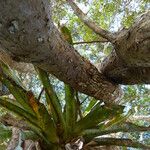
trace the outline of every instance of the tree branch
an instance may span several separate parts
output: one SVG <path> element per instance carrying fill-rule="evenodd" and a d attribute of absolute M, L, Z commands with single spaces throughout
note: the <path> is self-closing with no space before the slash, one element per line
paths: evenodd
<path fill-rule="evenodd" d="M 11 126 L 21 129 L 25 130 L 29 130 L 30 128 L 26 123 L 24 120 L 19 120 L 15 118 L 11 115 L 9 114 L 7 114 L 5 115 L 0 118 L 0 122 L 5 125 L 7 126 Z"/>
<path fill-rule="evenodd" d="M 140 148 L 145 149 L 147 150 L 150 149 L 150 147 L 145 145 L 138 142 L 135 142 L 129 139 L 124 139 L 110 138 L 97 138 L 95 139 L 91 142 L 86 145 L 87 146 L 91 146 L 89 145 L 96 146 L 106 145 L 108 146 L 110 145 L 123 146 L 136 148 Z"/>
<path fill-rule="evenodd" d="M 136 116 L 135 114 L 133 117 L 132 115 L 129 119 L 129 120 L 136 121 L 141 120 L 150 122 L 150 115 L 146 116 L 142 115 Z"/>
<path fill-rule="evenodd" d="M 117 55 L 114 49 L 109 56 L 105 58 L 103 62 L 97 67 L 107 78 L 115 82 L 115 83 L 128 85 L 137 84 L 149 84 L 150 82 L 150 67 L 128 67 L 125 62 L 121 60 Z"/>
<path fill-rule="evenodd" d="M 123 30 L 119 32 L 115 35 L 117 35 L 116 41 L 112 44 L 114 45 L 114 49 L 108 57 L 103 61 L 101 66 L 99 70 L 106 76 L 111 80 L 119 84 L 144 84 L 142 83 L 149 84 L 150 82 L 150 51 L 149 53 L 150 47 L 150 11 L 140 16 L 135 22 L 129 29 Z"/>
<path fill-rule="evenodd" d="M 118 34 L 115 42 L 114 43 L 115 50 L 117 55 L 127 67 L 150 67 L 150 11 L 147 11 L 147 12 L 138 17 L 135 22 L 129 29 L 125 30 L 123 30 L 117 33 Z"/>
<path fill-rule="evenodd" d="M 74 12 L 84 23 L 85 24 L 97 34 L 101 36 L 111 42 L 113 42 L 113 41 L 115 38 L 115 36 L 113 35 L 114 34 L 108 31 L 103 29 L 97 25 L 92 21 L 89 19 L 88 18 L 85 13 L 83 13 L 79 7 L 72 1 L 74 0 L 67 0 L 67 1 L 71 7 L 74 11 Z"/>
<path fill-rule="evenodd" d="M 83 132 L 83 135 L 85 139 L 89 141 L 93 139 L 95 137 L 104 135 L 109 134 L 121 132 L 129 132 L 127 133 L 132 132 L 139 132 L 150 131 L 150 126 L 147 127 L 143 126 L 139 126 L 129 122 L 128 122 L 126 123 L 125 123 L 121 125 L 117 126 L 119 125 L 117 125 L 111 128 L 106 130 L 92 129 L 88 129 Z"/>

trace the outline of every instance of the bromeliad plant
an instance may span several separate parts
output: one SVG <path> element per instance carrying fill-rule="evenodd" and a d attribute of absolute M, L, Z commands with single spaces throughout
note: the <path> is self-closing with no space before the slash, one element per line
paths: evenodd
<path fill-rule="evenodd" d="M 127 117 L 123 113 L 124 107 L 119 105 L 114 105 L 108 106 L 99 101 L 91 100 L 85 111 L 81 111 L 81 106 L 79 98 L 77 95 L 77 92 L 68 85 L 65 85 L 64 89 L 65 93 L 64 105 L 61 104 L 59 99 L 50 81 L 49 76 L 45 71 L 36 67 L 36 71 L 43 86 L 45 93 L 46 104 L 41 103 L 38 98 L 35 97 L 33 91 L 27 91 L 19 79 L 7 65 L 2 62 L 1 61 L 0 79 L 3 84 L 7 87 L 14 98 L 12 99 L 7 96 L 0 96 L 0 106 L 1 106 L 14 113 L 14 114 L 19 117 L 15 118 L 12 115 L 2 116 L 0 121 L 4 123 L 4 119 L 5 117 L 5 123 L 17 127 L 21 129 L 21 133 L 24 134 L 24 138 L 22 140 L 30 139 L 36 141 L 40 144 L 41 149 L 88 149 L 104 145 L 113 145 L 135 147 L 147 148 L 149 147 L 137 142 L 134 142 L 128 139 L 106 138 L 107 137 L 95 138 L 99 136 L 106 135 L 111 133 L 124 132 L 147 131 L 149 127 L 140 127 L 135 125 L 131 123 L 125 122 Z M 4 132 L 11 137 L 10 130 L 3 130 L 0 128 L 1 131 L 0 134 Z"/>

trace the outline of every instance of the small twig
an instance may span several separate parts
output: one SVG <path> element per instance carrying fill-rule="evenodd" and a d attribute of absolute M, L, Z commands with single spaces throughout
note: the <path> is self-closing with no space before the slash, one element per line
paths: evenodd
<path fill-rule="evenodd" d="M 39 95 L 37 100 L 38 100 L 39 103 L 41 96 L 42 95 L 44 91 L 44 87 L 43 87 Z"/>
<path fill-rule="evenodd" d="M 87 96 L 81 103 L 81 105 L 86 101 L 89 96 Z"/>
<path fill-rule="evenodd" d="M 84 41 L 78 42 L 74 42 L 73 45 L 84 44 L 99 43 L 101 43 L 110 42 L 106 39 L 102 39 L 104 40 L 91 41 Z"/>
<path fill-rule="evenodd" d="M 80 104 L 82 105 L 87 99 L 89 96 L 87 96 Z"/>

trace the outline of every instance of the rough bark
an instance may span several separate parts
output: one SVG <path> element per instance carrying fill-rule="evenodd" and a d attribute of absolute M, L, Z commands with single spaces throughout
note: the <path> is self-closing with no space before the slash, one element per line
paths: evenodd
<path fill-rule="evenodd" d="M 117 56 L 121 59 L 126 66 L 131 67 L 150 67 L 150 11 L 140 16 L 136 20 L 132 27 L 131 27 L 127 30 L 122 31 L 118 34 L 116 39 L 114 43 Z"/>
<path fill-rule="evenodd" d="M 114 50 L 111 53 L 104 61 L 101 66 L 101 71 L 109 78 L 113 81 L 120 84 L 149 84 L 150 82 L 150 12 L 147 12 L 147 13 L 140 16 L 133 25 L 133 26 L 126 30 L 123 30 L 118 33 L 117 34 L 115 41 L 113 42 L 114 46 Z"/>
<path fill-rule="evenodd" d="M 0 49 L 0 60 L 1 60 L 11 67 L 11 68 L 23 73 L 35 73 L 33 65 L 28 63 L 18 62 L 14 61 L 7 53 Z"/>
<path fill-rule="evenodd" d="M 108 81 L 105 76 L 99 73 L 95 66 L 94 66 L 87 60 L 79 55 L 75 49 L 64 40 L 54 25 L 51 18 L 50 6 L 47 0 L 30 0 L 14 1 L 9 0 L 5 1 L 0 1 L 0 14 L 1 12 L 0 21 L 0 44 L 3 50 L 9 54 L 14 60 L 19 61 L 31 63 L 38 66 L 47 71 L 66 83 L 70 84 L 75 89 L 99 99 L 108 100 L 106 101 L 112 100 L 113 94 L 116 88 L 116 85 Z"/>
<path fill-rule="evenodd" d="M 129 85 L 134 84 L 149 84 L 150 82 L 150 67 L 130 67 L 125 64 L 117 55 L 115 51 L 113 51 L 103 62 L 103 63 L 98 65 L 98 69 L 108 78 L 116 83 L 121 84 Z"/>

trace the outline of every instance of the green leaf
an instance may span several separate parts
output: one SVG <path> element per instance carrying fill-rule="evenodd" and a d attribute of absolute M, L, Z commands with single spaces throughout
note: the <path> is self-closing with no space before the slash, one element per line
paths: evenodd
<path fill-rule="evenodd" d="M 58 137 L 57 136 L 56 126 L 55 125 L 53 120 L 49 114 L 48 113 L 44 105 L 40 103 L 39 106 L 38 113 L 39 111 L 38 122 L 38 123 L 41 128 L 43 132 L 43 134 L 48 141 L 49 139 L 49 142 L 56 143 L 60 142 L 59 141 Z"/>
<path fill-rule="evenodd" d="M 5 127 L 1 124 L 0 125 L 0 141 L 4 141 L 8 139 L 9 137 L 10 139 L 12 134 L 11 130 Z"/>
<path fill-rule="evenodd" d="M 34 115 L 34 113 L 32 109 L 29 104 L 27 96 L 27 92 L 23 89 L 22 88 L 17 86 L 16 83 L 4 78 L 5 77 L 1 77 L 0 75 L 0 80 L 1 80 L 4 85 L 5 83 L 5 85 L 13 95 L 18 103 L 19 103 L 21 107 L 28 111 L 33 115 Z"/>
<path fill-rule="evenodd" d="M 60 29 L 62 34 L 64 38 L 68 43 L 72 45 L 73 43 L 71 33 L 69 29 L 65 26 L 61 26 Z"/>
<path fill-rule="evenodd" d="M 98 101 L 93 98 L 90 100 L 90 102 L 88 106 L 87 106 L 84 113 L 86 114 L 89 113 L 89 112 Z"/>
<path fill-rule="evenodd" d="M 69 85 L 65 85 L 65 97 L 66 105 L 65 109 L 66 113 L 65 111 L 66 117 L 65 116 L 66 120 L 67 132 L 68 132 L 70 133 L 68 134 L 73 133 L 75 123 L 76 119 L 76 102 L 74 96 L 75 92 Z"/>
<path fill-rule="evenodd" d="M 13 103 L 13 100 L 12 102 L 8 101 L 8 98 L 6 98 L 0 97 L 0 105 L 5 108 L 8 109 L 8 110 L 13 112 L 23 118 L 25 118 L 29 121 L 34 124 L 35 122 L 36 124 L 36 117 L 31 114 L 27 111 L 18 106 Z"/>
<path fill-rule="evenodd" d="M 27 93 L 27 92 L 23 86 L 22 86 L 21 82 L 17 76 L 15 76 L 15 75 L 8 66 L 1 62 L 0 63 L 2 68 L 0 69 L 2 69 L 0 73 L 0 79 L 2 83 L 6 86 L 13 95 L 18 103 L 20 104 L 20 106 L 26 110 L 28 110 L 33 116 L 34 114 L 34 113 L 32 109 L 29 104 Z"/>
<path fill-rule="evenodd" d="M 97 104 L 97 105 L 93 107 L 93 108 L 84 118 L 80 120 L 76 123 L 76 127 L 75 128 L 76 132 L 79 132 L 85 129 L 86 129 L 90 128 L 95 127 L 100 123 L 109 119 L 111 119 L 116 115 L 120 114 L 122 112 L 123 114 L 123 111 L 124 107 L 122 106 L 117 105 L 113 105 L 110 107 L 104 106 L 106 105 L 100 106 L 100 103 Z"/>
<path fill-rule="evenodd" d="M 39 78 L 43 85 L 46 93 L 46 98 L 47 102 L 50 106 L 52 110 L 52 114 L 54 118 L 55 124 L 59 123 L 61 125 L 61 129 L 65 132 L 66 132 L 66 126 L 65 121 L 63 115 L 62 108 L 58 98 L 51 84 L 50 83 L 49 79 L 49 75 L 43 70 L 37 67 L 35 68 L 38 74 Z"/>

